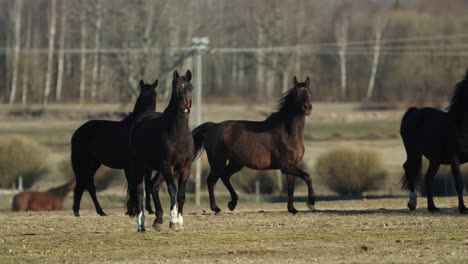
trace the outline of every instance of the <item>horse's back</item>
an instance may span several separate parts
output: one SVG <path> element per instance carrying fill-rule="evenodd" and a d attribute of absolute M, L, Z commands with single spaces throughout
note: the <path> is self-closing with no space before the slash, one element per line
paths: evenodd
<path fill-rule="evenodd" d="M 405 116 L 401 126 L 400 132 L 407 152 L 422 154 L 431 160 L 436 160 L 441 163 L 448 163 L 447 157 L 454 151 L 455 141 L 456 138 L 454 125 L 448 113 L 439 109 L 433 108 L 421 108 L 416 110 L 415 110 Z"/>

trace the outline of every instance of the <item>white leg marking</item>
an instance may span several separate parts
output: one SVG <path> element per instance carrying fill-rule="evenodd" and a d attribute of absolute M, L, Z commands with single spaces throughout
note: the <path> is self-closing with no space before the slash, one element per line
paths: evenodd
<path fill-rule="evenodd" d="M 178 216 L 178 221 L 181 226 L 183 225 L 183 217 L 181 213 L 179 213 Z"/>
<path fill-rule="evenodd" d="M 142 211 L 138 214 L 137 219 L 137 227 L 139 231 L 144 230 L 145 228 L 144 223 L 145 221 L 144 216 L 144 212 Z"/>
<path fill-rule="evenodd" d="M 178 214 L 177 206 L 175 204 L 174 207 L 170 212 L 170 223 L 176 223 L 180 222 L 178 220 L 177 214 Z"/>

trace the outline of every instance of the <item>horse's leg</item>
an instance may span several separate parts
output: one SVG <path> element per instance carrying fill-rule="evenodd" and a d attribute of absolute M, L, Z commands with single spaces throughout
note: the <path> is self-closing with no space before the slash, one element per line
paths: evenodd
<path fill-rule="evenodd" d="M 230 181 L 231 176 L 243 168 L 243 166 L 234 162 L 230 161 L 229 160 L 229 164 L 224 168 L 224 172 L 221 178 L 222 181 L 230 193 L 231 199 L 228 204 L 228 208 L 232 211 L 234 210 L 237 204 L 238 198 L 238 196 L 233 187 Z"/>
<path fill-rule="evenodd" d="M 433 212 L 439 210 L 434 204 L 432 191 L 433 181 L 434 177 L 438 170 L 440 166 L 439 164 L 434 162 L 430 161 L 429 167 L 426 174 L 425 179 L 425 183 L 427 199 L 427 205 L 428 211 Z"/>
<path fill-rule="evenodd" d="M 145 173 L 144 179 L 145 183 L 145 207 L 149 215 L 154 213 L 153 209 L 152 211 L 151 200 L 152 187 L 151 180 L 152 172 L 151 170 L 147 170 Z"/>
<path fill-rule="evenodd" d="M 171 201 L 170 212 L 170 222 L 169 227 L 174 230 L 176 231 L 179 229 L 178 220 L 178 212 L 176 203 L 177 187 L 174 181 L 173 176 L 173 168 L 171 164 L 167 162 L 164 162 L 162 166 L 161 172 L 167 185 Z"/>
<path fill-rule="evenodd" d="M 467 208 L 464 204 L 463 195 L 463 182 L 461 177 L 459 160 L 458 158 L 454 158 L 453 160 L 452 158 L 451 166 L 452 172 L 454 176 L 456 188 L 458 196 L 458 200 L 459 204 L 458 205 L 459 212 L 464 214 L 468 213 L 468 209 Z"/>
<path fill-rule="evenodd" d="M 183 209 L 185 201 L 185 198 L 186 184 L 190 174 L 190 168 L 191 170 L 190 164 L 189 166 L 182 169 L 179 174 L 178 185 L 177 201 L 178 205 L 178 214 L 177 216 L 180 230 L 181 229 L 183 229 Z"/>
<path fill-rule="evenodd" d="M 217 206 L 214 191 L 215 186 L 221 175 L 223 175 L 226 162 L 227 161 L 225 157 L 221 156 L 221 154 L 217 155 L 216 153 L 211 154 L 211 153 L 207 151 L 207 155 L 210 166 L 210 172 L 207 178 L 207 184 L 209 193 L 210 205 L 211 210 L 215 212 L 215 214 L 217 214 L 222 210 Z"/>
<path fill-rule="evenodd" d="M 289 212 L 293 214 L 295 214 L 299 211 L 295 208 L 294 203 L 294 195 L 295 181 L 296 177 L 288 174 L 287 177 L 287 184 L 288 198 L 287 207 Z"/>
<path fill-rule="evenodd" d="M 405 171 L 408 190 L 409 190 L 409 200 L 407 205 L 410 210 L 415 210 L 417 206 L 417 194 L 415 191 L 416 181 L 419 177 L 422 161 L 422 155 L 418 153 L 412 154 L 407 154 L 407 160 L 403 166 Z"/>
<path fill-rule="evenodd" d="M 100 166 L 100 164 L 95 162 L 94 167 L 91 167 L 90 173 L 88 176 L 88 184 L 87 188 L 90 195 L 94 204 L 95 208 L 97 213 L 102 216 L 106 216 L 106 214 L 101 207 L 97 199 L 96 190 L 94 182 L 94 175 L 97 170 Z"/>
<path fill-rule="evenodd" d="M 162 206 L 160 201 L 159 192 L 160 187 L 164 179 L 160 172 L 158 171 L 154 178 L 151 180 L 152 192 L 153 200 L 155 205 L 156 215 L 156 219 L 154 220 L 153 227 L 156 231 L 161 231 L 162 229 L 161 227 L 163 223 L 163 211 Z"/>
<path fill-rule="evenodd" d="M 307 205 L 310 209 L 314 209 L 315 201 L 315 195 L 312 184 L 312 180 L 309 174 L 303 171 L 297 167 L 290 164 L 289 164 L 280 169 L 283 174 L 293 175 L 300 178 L 305 181 L 306 184 L 308 188 L 308 198 Z M 297 213 L 297 211 L 294 207 L 293 196 L 294 189 L 293 185 L 292 180 L 288 180 L 288 211 L 292 213 Z"/>

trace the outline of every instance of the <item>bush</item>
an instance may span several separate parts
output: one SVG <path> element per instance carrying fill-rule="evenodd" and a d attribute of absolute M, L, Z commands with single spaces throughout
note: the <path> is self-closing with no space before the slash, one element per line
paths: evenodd
<path fill-rule="evenodd" d="M 353 148 L 341 147 L 330 151 L 320 156 L 316 166 L 317 173 L 328 187 L 340 195 L 361 195 L 366 191 L 377 189 L 384 183 L 387 173 L 383 167 L 383 163 L 381 157 L 377 152 L 369 150 L 357 150 Z"/>
<path fill-rule="evenodd" d="M 27 137 L 14 135 L 10 135 L 8 136 L 0 136 L 0 188 L 11 188 L 14 182 L 21 176 L 23 177 L 23 187 L 29 188 L 48 172 L 48 157 L 50 152 L 48 148 Z"/>
<path fill-rule="evenodd" d="M 260 193 L 265 194 L 271 194 L 277 192 L 278 190 L 277 176 L 276 171 L 272 170 L 266 171 L 260 171 L 248 169 L 243 169 L 231 177 L 231 181 L 234 187 L 235 188 L 239 188 L 242 192 L 247 193 L 255 193 L 255 182 L 258 181 L 260 182 Z M 218 181 L 222 184 L 222 180 Z"/>
<path fill-rule="evenodd" d="M 105 166 L 101 166 L 97 171 L 94 176 L 94 180 L 95 186 L 97 191 L 101 191 L 106 189 L 113 183 L 116 178 L 124 177 L 122 170 L 116 170 Z M 65 159 L 60 163 L 59 168 L 60 171 L 65 178 L 68 179 L 75 177 L 74 173 L 72 168 L 70 159 Z"/>

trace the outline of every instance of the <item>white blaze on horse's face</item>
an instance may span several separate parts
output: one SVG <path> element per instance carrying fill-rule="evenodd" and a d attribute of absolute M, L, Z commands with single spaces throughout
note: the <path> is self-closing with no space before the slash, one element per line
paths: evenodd
<path fill-rule="evenodd" d="M 145 219 L 144 218 L 144 214 L 142 210 L 138 215 L 137 218 L 137 225 L 138 231 L 144 231 L 145 229 L 144 223 Z"/>

